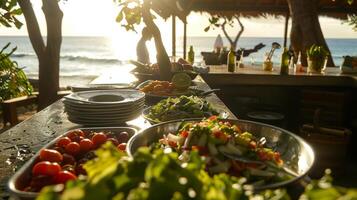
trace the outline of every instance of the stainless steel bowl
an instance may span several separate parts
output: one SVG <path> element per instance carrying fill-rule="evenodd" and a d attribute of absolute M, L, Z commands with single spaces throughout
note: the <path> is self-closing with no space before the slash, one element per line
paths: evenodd
<path fill-rule="evenodd" d="M 305 176 L 311 168 L 314 162 L 314 158 L 315 158 L 313 150 L 302 138 L 286 130 L 273 126 L 257 122 L 242 120 L 232 120 L 226 119 L 223 120 L 239 126 L 243 131 L 247 131 L 259 138 L 265 137 L 267 142 L 266 143 L 267 147 L 271 148 L 279 152 L 286 168 L 290 171 L 295 172 L 298 176 L 290 180 L 256 187 L 253 189 L 257 190 L 277 188 L 296 182 Z M 146 146 L 158 141 L 164 134 L 176 132 L 182 122 L 188 122 L 201 121 L 198 119 L 188 119 L 182 120 L 171 121 L 155 125 L 136 134 L 128 142 L 126 151 L 131 156 L 136 152 L 139 147 Z"/>
<path fill-rule="evenodd" d="M 31 173 L 33 165 L 38 161 L 39 157 L 39 151 L 34 156 L 23 165 L 11 178 L 8 183 L 8 189 L 14 198 L 19 199 L 34 199 L 38 196 L 38 192 L 31 192 L 23 191 L 24 188 L 29 185 L 31 178 Z M 93 132 L 110 132 L 116 134 L 125 131 L 129 134 L 130 138 L 137 133 L 136 129 L 129 127 L 95 127 L 93 128 L 78 128 L 84 131 Z M 60 138 L 67 135 L 70 132 L 74 130 L 70 130 L 65 133 L 59 136 L 43 147 L 44 148 L 50 148 L 54 146 L 58 140 Z"/>

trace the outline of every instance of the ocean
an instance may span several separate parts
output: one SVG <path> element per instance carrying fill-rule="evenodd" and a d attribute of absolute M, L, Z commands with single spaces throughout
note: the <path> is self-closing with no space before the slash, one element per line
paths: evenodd
<path fill-rule="evenodd" d="M 93 78 L 105 73 L 113 73 L 125 71 L 129 71 L 134 68 L 127 61 L 130 59 L 136 59 L 136 45 L 139 38 L 137 36 L 130 38 L 82 37 L 63 37 L 60 66 L 61 86 L 77 84 L 85 84 Z M 23 67 L 28 77 L 33 78 L 37 78 L 38 72 L 38 62 L 28 37 L 26 36 L 0 36 L 0 48 L 11 41 L 11 47 L 17 46 L 17 50 L 11 57 L 21 67 Z M 272 42 L 277 42 L 283 45 L 283 38 L 242 37 L 238 43 L 238 48 L 253 48 L 256 44 L 262 43 L 267 46 L 258 52 L 244 58 L 245 63 L 253 65 L 261 65 L 265 52 L 269 52 Z M 333 56 L 336 65 L 341 65 L 344 55 L 357 55 L 357 39 L 326 39 Z M 197 65 L 203 64 L 200 52 L 205 51 L 212 51 L 215 37 L 188 37 L 187 42 L 187 48 L 192 44 L 195 52 L 195 61 Z M 183 53 L 183 45 L 182 38 L 177 38 L 176 57 L 182 57 Z M 155 62 L 155 50 L 152 40 L 148 45 L 151 61 Z M 273 58 L 273 63 L 278 64 L 280 59 L 281 49 L 276 51 Z M 171 55 L 171 40 L 164 41 L 168 54 Z M 224 45 L 228 46 L 228 41 L 224 39 Z"/>

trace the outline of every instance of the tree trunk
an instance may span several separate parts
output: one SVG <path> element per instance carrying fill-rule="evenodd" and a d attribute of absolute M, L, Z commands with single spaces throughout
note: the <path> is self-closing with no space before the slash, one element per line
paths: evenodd
<path fill-rule="evenodd" d="M 171 62 L 164 46 L 162 41 L 161 34 L 159 29 L 154 22 L 152 16 L 150 12 L 150 1 L 146 0 L 148 1 L 144 1 L 143 10 L 142 12 L 143 20 L 145 24 L 148 29 L 152 34 L 154 38 L 156 50 L 157 52 L 157 62 L 159 66 L 160 70 L 160 79 L 170 81 L 172 76 L 171 67 Z"/>
<path fill-rule="evenodd" d="M 57 92 L 59 89 L 59 73 L 60 55 L 60 51 L 62 39 L 62 22 L 63 14 L 59 7 L 57 0 L 43 0 L 43 6 L 42 8 L 45 15 L 46 22 L 47 26 L 47 44 L 45 53 L 43 60 L 42 66 L 40 63 L 39 78 L 39 86 L 40 84 L 39 93 L 39 104 L 45 107 L 57 100 Z"/>
<path fill-rule="evenodd" d="M 316 0 L 288 0 L 289 7 L 292 18 L 291 36 L 291 44 L 296 56 L 301 51 L 302 58 L 302 62 L 303 66 L 307 66 L 306 54 L 306 50 L 312 46 L 313 44 L 320 45 L 324 46 L 326 50 L 330 51 L 324 38 L 320 25 L 318 17 L 317 9 L 318 3 Z M 335 66 L 333 60 L 331 56 L 329 56 L 327 66 Z"/>
<path fill-rule="evenodd" d="M 58 0 L 43 0 L 43 11 L 45 15 L 47 27 L 47 46 L 45 46 L 40 30 L 37 19 L 31 4 L 30 0 L 17 0 L 23 12 L 27 26 L 29 36 L 31 43 L 38 58 L 39 64 L 39 101 L 38 103 L 39 109 L 43 109 L 52 103 L 57 100 L 57 92 L 59 89 L 59 70 L 60 50 L 62 39 L 62 30 L 61 32 L 63 14 L 58 5 Z"/>
<path fill-rule="evenodd" d="M 239 39 L 244 31 L 244 26 L 240 20 L 239 16 L 236 16 L 233 18 L 237 19 L 238 23 L 240 27 L 240 29 L 237 34 L 234 40 L 231 39 L 226 30 L 226 28 L 227 20 L 225 20 L 223 24 L 222 23 L 221 28 L 225 36 L 228 40 L 230 42 L 231 48 L 232 46 L 235 51 L 236 49 L 237 48 Z"/>

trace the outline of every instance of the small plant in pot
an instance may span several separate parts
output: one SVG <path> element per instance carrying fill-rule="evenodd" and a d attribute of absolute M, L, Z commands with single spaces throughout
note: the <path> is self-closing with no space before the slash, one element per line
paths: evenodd
<path fill-rule="evenodd" d="M 328 57 L 329 53 L 323 46 L 313 45 L 307 50 L 308 62 L 308 72 L 315 72 L 320 73 L 325 69 L 327 60 L 327 55 Z"/>

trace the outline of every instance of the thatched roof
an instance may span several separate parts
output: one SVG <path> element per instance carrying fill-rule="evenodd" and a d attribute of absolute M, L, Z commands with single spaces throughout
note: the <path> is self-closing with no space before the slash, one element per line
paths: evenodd
<path fill-rule="evenodd" d="M 289 9 L 287 2 L 287 0 L 186 0 L 186 3 L 190 3 L 189 8 L 191 11 L 206 12 L 213 14 L 230 15 L 235 14 L 238 12 L 247 17 L 257 17 L 268 14 L 275 15 L 285 15 L 288 13 Z M 329 16 L 330 17 L 342 19 L 346 19 L 348 14 L 357 14 L 357 0 L 355 0 L 353 4 L 349 5 L 345 0 L 318 0 L 319 4 L 318 9 L 319 15 Z"/>

